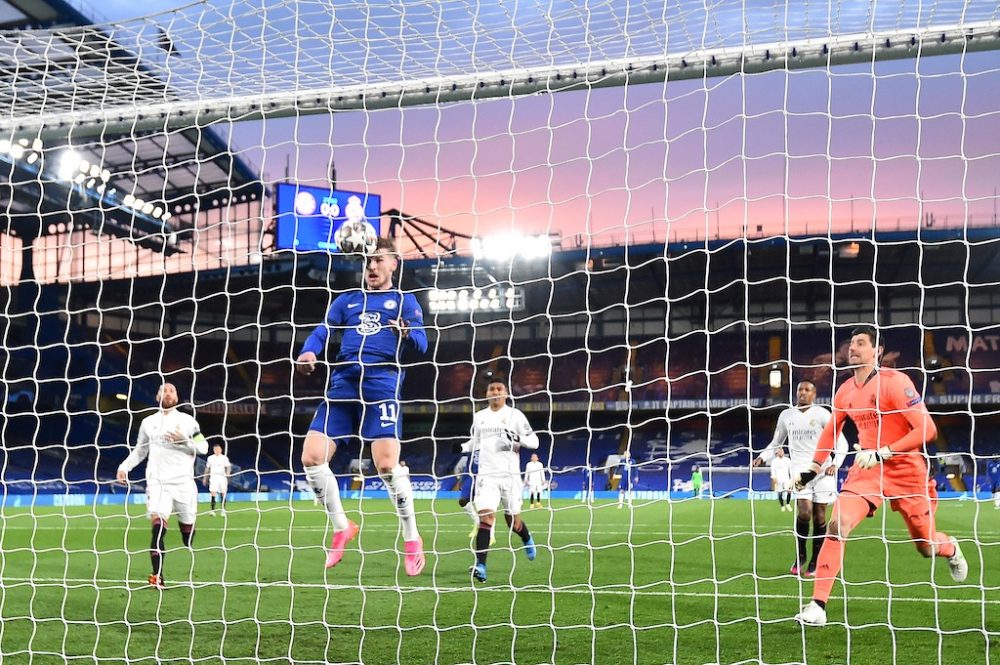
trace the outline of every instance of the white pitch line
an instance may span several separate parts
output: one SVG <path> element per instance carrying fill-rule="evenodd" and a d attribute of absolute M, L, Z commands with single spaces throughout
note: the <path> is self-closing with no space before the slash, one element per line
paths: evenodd
<path fill-rule="evenodd" d="M 242 587 L 263 588 L 271 587 L 328 590 L 334 591 L 395 592 L 402 595 L 410 593 L 450 593 L 467 591 L 498 593 L 541 593 L 553 595 L 566 594 L 591 596 L 596 595 L 610 595 L 634 597 L 677 597 L 788 600 L 802 601 L 804 597 L 787 594 L 713 593 L 682 591 L 651 591 L 612 589 L 545 588 L 537 586 L 518 588 L 507 585 L 477 586 L 400 587 L 394 586 L 293 583 L 286 581 L 262 582 L 171 582 L 169 588 L 184 588 L 199 589 L 215 587 L 230 588 Z M 93 588 L 100 584 L 106 584 L 109 589 L 144 590 L 148 585 L 138 581 L 103 578 L 44 578 L 0 577 L 0 586 L 6 586 L 11 582 L 21 585 L 42 586 L 51 585 L 66 588 Z M 848 601 L 946 604 L 1000 605 L 1000 600 L 976 599 L 923 598 L 868 596 L 849 596 Z"/>
<path fill-rule="evenodd" d="M 730 538 L 736 536 L 774 537 L 792 534 L 794 530 L 787 528 L 770 531 L 731 530 L 713 529 L 710 533 L 704 530 L 672 529 L 668 528 L 660 531 L 651 531 L 640 529 L 634 529 L 633 534 L 641 536 L 662 536 L 654 540 L 662 541 L 662 537 L 673 535 L 686 536 L 702 536 L 715 539 Z M 290 525 L 286 527 L 232 527 L 212 522 L 198 522 L 198 527 L 204 531 L 241 532 L 326 532 L 329 528 L 324 525 Z M 4 531 L 69 531 L 70 523 L 62 526 L 16 525 L 0 522 L 0 534 Z M 859 540 L 877 538 L 880 534 L 908 536 L 893 543 L 906 543 L 910 542 L 907 529 L 885 529 L 880 533 L 866 534 L 860 533 L 855 537 Z M 980 530 L 976 531 L 954 530 L 949 529 L 947 534 L 966 538 L 1000 536 L 1000 531 Z M 589 535 L 598 534 L 599 530 L 562 529 L 557 526 L 552 532 L 542 531 L 539 527 L 546 524 L 540 521 L 532 530 L 546 533 L 572 535 Z M 359 523 L 363 530 L 396 532 L 400 528 L 396 525 L 374 524 L 363 524 Z M 468 527 L 449 527 L 437 526 L 429 531 L 452 533 L 468 533 Z M 117 530 L 130 526 L 126 523 L 118 525 L 100 525 L 94 530 Z M 981 543 L 986 546 L 1000 546 L 999 542 Z M 131 518 L 144 522 L 145 516 Z M 655 525 L 647 525 L 645 529 L 653 529 Z M 607 525 L 594 525 L 598 527 Z"/>

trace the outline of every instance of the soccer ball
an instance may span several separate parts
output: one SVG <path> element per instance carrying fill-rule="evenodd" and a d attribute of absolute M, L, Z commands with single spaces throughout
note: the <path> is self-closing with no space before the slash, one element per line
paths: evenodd
<path fill-rule="evenodd" d="M 368 255 L 374 253 L 377 246 L 378 236 L 373 226 L 365 221 L 345 221 L 338 229 L 335 235 L 335 241 L 338 248 L 342 253 Z"/>

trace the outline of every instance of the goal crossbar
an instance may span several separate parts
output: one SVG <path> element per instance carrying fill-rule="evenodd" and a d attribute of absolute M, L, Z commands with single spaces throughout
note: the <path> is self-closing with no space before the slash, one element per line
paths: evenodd
<path fill-rule="evenodd" d="M 551 92 L 755 73 L 786 69 L 793 70 L 993 50 L 1000 49 L 1000 20 L 902 31 L 858 33 L 810 39 L 697 50 L 684 53 L 610 60 L 567 66 L 543 66 L 443 77 L 283 91 L 254 95 L 238 95 L 189 100 L 177 99 L 134 105 L 0 118 L 0 136 L 52 138 L 71 135 L 77 137 L 156 130 L 164 131 L 208 125 L 221 120 L 229 121 L 297 116 L 363 109 L 369 110 L 518 96 Z"/>

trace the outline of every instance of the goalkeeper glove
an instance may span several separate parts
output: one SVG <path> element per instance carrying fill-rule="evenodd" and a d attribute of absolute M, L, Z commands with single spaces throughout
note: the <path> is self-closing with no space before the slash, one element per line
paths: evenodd
<path fill-rule="evenodd" d="M 886 446 L 876 449 L 863 449 L 858 443 L 853 446 L 856 451 L 855 463 L 862 469 L 870 469 L 891 458 L 893 454 L 890 448 Z"/>
<path fill-rule="evenodd" d="M 811 465 L 809 470 L 798 474 L 795 480 L 795 488 L 800 491 L 818 475 L 820 467 L 814 462 Z"/>

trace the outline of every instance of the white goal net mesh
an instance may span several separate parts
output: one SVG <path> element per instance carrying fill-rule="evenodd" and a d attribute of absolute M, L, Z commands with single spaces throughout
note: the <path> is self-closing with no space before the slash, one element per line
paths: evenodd
<path fill-rule="evenodd" d="M 7 662 L 671 662 L 1000 662 L 1000 340 L 1000 175 L 1000 10 L 990 2 L 751 3 L 203 1 L 165 13 L 93 25 L 61 2 L 38 14 L 9 1 L 10 29 L 0 33 L 0 372 L 0 661 Z M 862 324 L 878 325 L 887 349 L 881 363 L 909 375 L 937 425 L 937 437 L 923 448 L 937 494 L 936 527 L 957 539 L 971 570 L 963 582 L 952 581 L 942 556 L 921 559 L 902 518 L 886 505 L 850 535 L 822 629 L 806 630 L 792 618 L 814 591 L 795 539 L 804 520 L 807 557 L 824 543 L 813 508 L 779 508 L 767 470 L 751 467 L 805 380 L 827 408 L 848 375 L 850 331 Z M 348 326 L 329 308 L 370 307 L 360 260 L 340 254 L 333 229 L 362 220 L 394 239 L 403 257 L 393 283 L 421 308 L 428 347 L 408 349 L 399 406 L 360 395 L 376 427 L 397 422 L 427 566 L 410 577 L 398 513 L 355 421 L 329 461 L 347 517 L 361 528 L 335 568 L 322 567 L 333 529 L 302 466 L 303 441 L 335 373 L 352 364 L 337 353 Z M 539 437 L 540 486 L 512 476 L 505 504 L 529 530 L 508 530 L 499 512 L 481 583 L 472 577 L 481 520 L 460 508 L 469 462 L 461 447 L 497 376 Z M 144 440 L 191 449 L 198 496 L 163 494 L 148 461 L 117 480 L 122 461 Z M 215 486 L 192 424 L 176 438 L 156 404 L 163 383 L 177 386 L 181 410 L 229 461 Z M 325 320 L 333 327 L 312 375 L 295 372 L 307 338 Z M 383 331 L 371 314 L 355 328 L 362 336 Z M 161 529 L 146 514 L 155 504 L 167 518 Z M 387 308 L 413 312 L 402 296 Z M 157 570 L 165 591 L 146 584 Z M 520 449 L 522 475 L 532 450 Z"/>

